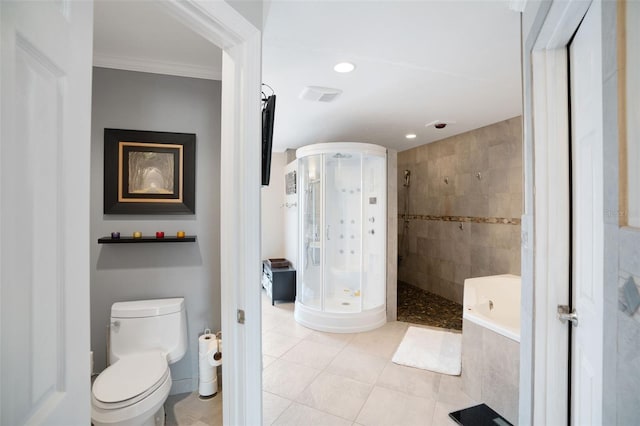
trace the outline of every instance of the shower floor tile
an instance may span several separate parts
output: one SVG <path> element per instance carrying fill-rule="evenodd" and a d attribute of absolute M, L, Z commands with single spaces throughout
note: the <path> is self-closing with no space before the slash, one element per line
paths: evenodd
<path fill-rule="evenodd" d="M 398 280 L 398 295 L 397 320 L 410 323 L 455 330 L 462 330 L 462 305 L 404 282 Z"/>

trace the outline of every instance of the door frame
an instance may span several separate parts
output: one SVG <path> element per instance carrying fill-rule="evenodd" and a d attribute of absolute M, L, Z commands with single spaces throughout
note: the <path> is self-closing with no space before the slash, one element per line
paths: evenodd
<path fill-rule="evenodd" d="M 225 396 L 223 400 L 223 425 L 249 425 L 262 423 L 262 370 L 260 269 L 260 181 L 261 159 L 261 32 L 224 1 L 182 0 L 171 0 L 166 2 L 159 2 L 169 14 L 223 50 L 221 118 L 221 173 L 220 180 L 221 200 L 220 239 L 223 246 L 221 252 L 221 322 L 224 339 L 225 358 L 222 385 Z M 239 310 L 244 311 L 244 323 L 238 320 Z"/>
<path fill-rule="evenodd" d="M 566 424 L 568 420 L 568 401 L 556 395 L 569 394 L 568 374 L 557 374 L 567 371 L 569 347 L 568 326 L 556 319 L 556 305 L 569 305 L 570 240 L 569 156 L 570 136 L 568 55 L 567 47 L 592 2 L 579 0 L 561 1 L 556 0 L 545 10 L 539 10 L 538 34 L 532 34 L 534 40 L 532 44 L 523 43 L 524 76 L 530 75 L 531 96 L 527 99 L 525 87 L 525 165 L 525 213 L 523 220 L 523 291 L 529 288 L 530 297 L 523 297 L 523 339 L 521 349 L 520 424 L 526 425 L 543 424 Z M 534 238 L 531 249 L 527 241 L 528 234 Z"/>

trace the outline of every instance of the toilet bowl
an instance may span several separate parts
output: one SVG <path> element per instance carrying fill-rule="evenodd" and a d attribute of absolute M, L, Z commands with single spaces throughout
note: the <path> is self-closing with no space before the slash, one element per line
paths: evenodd
<path fill-rule="evenodd" d="M 163 426 L 165 422 L 164 404 L 169 394 L 172 384 L 169 363 L 179 360 L 186 351 L 186 334 L 182 299 L 161 299 L 154 301 L 120 302 L 112 307 L 112 317 L 110 334 L 112 346 L 110 354 L 111 365 L 104 370 L 95 380 L 92 387 L 92 423 L 96 426 Z"/>
<path fill-rule="evenodd" d="M 136 426 L 141 425 L 155 426 L 164 424 L 164 414 L 163 405 L 169 394 L 172 382 L 169 367 L 165 356 L 160 352 L 154 352 L 123 357 L 104 371 L 95 381 L 92 388 L 92 419 L 95 426 L 107 425 Z"/>

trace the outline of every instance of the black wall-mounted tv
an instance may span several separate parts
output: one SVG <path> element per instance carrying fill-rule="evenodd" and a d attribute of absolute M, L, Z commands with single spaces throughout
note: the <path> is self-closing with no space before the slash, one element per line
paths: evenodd
<path fill-rule="evenodd" d="M 274 94 L 265 99 L 262 111 L 262 186 L 269 186 L 270 176 L 271 161 L 272 151 L 272 145 L 275 109 L 276 95 Z"/>

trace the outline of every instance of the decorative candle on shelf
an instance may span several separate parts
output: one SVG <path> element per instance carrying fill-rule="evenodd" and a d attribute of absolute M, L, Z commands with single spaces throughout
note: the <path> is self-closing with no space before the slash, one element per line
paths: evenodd
<path fill-rule="evenodd" d="M 142 233 L 139 231 L 135 231 L 133 234 L 133 238 L 142 238 Z"/>
<path fill-rule="evenodd" d="M 156 234 L 156 238 L 164 238 L 164 232 L 162 231 L 157 231 Z"/>
<path fill-rule="evenodd" d="M 177 234 L 177 238 L 185 238 L 185 232 L 183 231 L 178 231 Z"/>
<path fill-rule="evenodd" d="M 111 234 L 111 238 L 114 239 L 119 239 L 120 237 L 120 232 L 112 232 Z"/>

